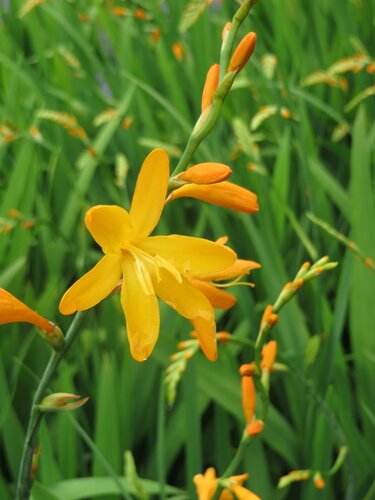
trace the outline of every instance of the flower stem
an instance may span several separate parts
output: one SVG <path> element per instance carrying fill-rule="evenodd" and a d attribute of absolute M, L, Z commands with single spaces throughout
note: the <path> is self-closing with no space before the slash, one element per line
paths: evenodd
<path fill-rule="evenodd" d="M 79 331 L 79 328 L 87 312 L 78 312 L 75 316 L 66 335 L 64 345 L 61 350 L 52 353 L 46 368 L 35 393 L 32 404 L 21 461 L 17 491 L 17 500 L 28 500 L 30 495 L 30 491 L 32 484 L 32 480 L 31 471 L 33 455 L 36 445 L 39 428 L 43 417 L 43 412 L 38 409 L 37 405 L 41 402 L 48 387 L 61 361 L 75 339 Z"/>
<path fill-rule="evenodd" d="M 237 70 L 228 74 L 227 72 L 235 38 L 240 26 L 245 19 L 256 0 L 245 0 L 235 14 L 232 21 L 232 25 L 225 44 L 222 48 L 220 56 L 220 70 L 219 85 L 214 97 L 212 106 L 200 115 L 188 140 L 187 144 L 178 164 L 172 174 L 172 177 L 185 170 L 194 154 L 203 140 L 209 133 L 212 129 L 217 121 L 220 114 L 223 102 L 230 89 L 237 74 Z"/>

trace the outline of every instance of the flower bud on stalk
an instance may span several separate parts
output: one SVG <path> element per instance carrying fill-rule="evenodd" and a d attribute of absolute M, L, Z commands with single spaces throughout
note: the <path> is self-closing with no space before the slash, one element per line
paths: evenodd
<path fill-rule="evenodd" d="M 225 180 L 231 176 L 232 170 L 226 165 L 221 163 L 207 162 L 195 165 L 189 168 L 178 176 L 175 180 L 188 182 L 196 184 L 212 184 L 220 182 Z"/>
<path fill-rule="evenodd" d="M 216 91 L 218 85 L 219 79 L 220 68 L 219 64 L 214 64 L 208 70 L 203 90 L 202 95 L 201 109 L 202 113 L 210 106 L 212 105 L 214 95 Z"/>
<path fill-rule="evenodd" d="M 255 48 L 256 42 L 256 33 L 250 32 L 244 37 L 238 45 L 231 58 L 228 69 L 228 73 L 236 70 L 237 72 L 241 71 L 251 56 Z"/>
<path fill-rule="evenodd" d="M 82 398 L 78 395 L 69 393 L 54 393 L 50 395 L 45 397 L 42 401 L 37 407 L 40 411 L 45 412 L 64 412 L 74 410 L 84 405 L 88 401 L 89 397 Z M 77 400 L 73 402 L 68 401 L 72 399 Z"/>

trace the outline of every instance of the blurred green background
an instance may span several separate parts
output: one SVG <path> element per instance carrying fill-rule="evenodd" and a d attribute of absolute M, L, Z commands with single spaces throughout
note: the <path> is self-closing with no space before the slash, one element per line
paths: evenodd
<path fill-rule="evenodd" d="M 340 267 L 307 285 L 283 311 L 273 334 L 279 344 L 279 360 L 290 366 L 290 373 L 271 375 L 272 406 L 265 432 L 250 446 L 240 472 L 250 472 L 249 487 L 263 499 L 371 499 L 375 497 L 375 348 L 375 273 L 346 246 L 309 220 L 308 211 L 353 240 L 367 257 L 375 259 L 374 98 L 374 0 L 259 0 L 241 29 L 241 37 L 249 31 L 257 31 L 258 43 L 252 59 L 235 82 L 217 126 L 195 155 L 194 161 L 219 161 L 233 167 L 232 180 L 258 193 L 261 211 L 255 215 L 240 214 L 189 199 L 176 201 L 167 206 L 157 230 L 159 234 L 177 233 L 217 238 L 225 234 L 240 257 L 259 261 L 263 267 L 251 275 L 256 289 L 232 288 L 239 302 L 230 312 L 218 314 L 218 329 L 253 340 L 263 308 L 275 300 L 282 286 L 293 277 L 302 263 L 328 254 Z M 66 330 L 71 318 L 60 316 L 57 306 L 63 291 L 97 261 L 101 254 L 82 223 L 86 209 L 95 204 L 118 204 L 127 207 L 143 157 L 157 145 L 166 148 L 174 168 L 200 111 L 201 92 L 208 67 L 219 60 L 222 28 L 238 9 L 238 1 L 141 0 L 137 1 L 1 1 L 0 6 L 0 285 Z M 244 424 L 241 407 L 239 365 L 250 360 L 246 349 L 222 345 L 217 363 L 210 363 L 199 353 L 184 372 L 173 408 L 164 405 L 164 371 L 179 340 L 189 337 L 190 324 L 162 303 L 161 333 L 154 354 L 142 365 L 130 359 L 123 315 L 118 298 L 113 296 L 91 311 L 75 344 L 61 367 L 51 390 L 91 396 L 88 404 L 73 414 L 46 417 L 40 433 L 42 448 L 38 478 L 33 491 L 35 499 L 117 498 L 113 475 L 124 475 L 124 450 L 132 450 L 140 477 L 154 481 L 144 486 L 157 496 L 171 495 L 194 498 L 193 476 L 212 465 L 222 474 L 235 452 Z M 16 478 L 32 395 L 49 357 L 49 349 L 31 326 L 8 325 L 0 327 L 0 498 L 14 499 Z M 316 490 L 310 481 L 277 491 L 278 478 L 293 469 L 329 470 L 341 445 L 349 446 L 350 453 L 342 470 L 328 481 L 325 490 Z M 182 491 L 164 489 L 166 483 Z"/>

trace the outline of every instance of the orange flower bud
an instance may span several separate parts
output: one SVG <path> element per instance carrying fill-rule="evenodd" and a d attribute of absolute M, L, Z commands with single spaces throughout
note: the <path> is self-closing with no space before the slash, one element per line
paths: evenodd
<path fill-rule="evenodd" d="M 252 192 L 235 184 L 225 181 L 216 184 L 208 185 L 187 184 L 173 191 L 170 196 L 168 201 L 185 197 L 190 197 L 223 207 L 247 213 L 252 213 L 257 212 L 259 208 L 256 195 Z"/>
<path fill-rule="evenodd" d="M 183 47 L 180 42 L 174 42 L 172 46 L 172 50 L 173 54 L 178 61 L 181 62 L 183 58 L 184 54 Z"/>
<path fill-rule="evenodd" d="M 231 334 L 227 332 L 218 332 L 216 335 L 218 341 L 222 343 L 227 343 L 231 338 Z"/>
<path fill-rule="evenodd" d="M 372 259 L 369 257 L 365 257 L 363 262 L 364 262 L 365 265 L 370 268 L 374 268 L 375 267 L 373 259 Z"/>
<path fill-rule="evenodd" d="M 375 71 L 375 63 L 371 63 L 367 66 L 366 70 L 368 74 L 373 74 Z"/>
<path fill-rule="evenodd" d="M 227 165 L 221 163 L 207 162 L 195 165 L 189 168 L 185 171 L 180 174 L 177 179 L 183 181 L 189 182 L 197 184 L 211 184 L 220 182 L 225 180 L 231 175 L 232 171 Z"/>
<path fill-rule="evenodd" d="M 251 56 L 255 48 L 256 42 L 256 35 L 254 32 L 250 32 L 241 40 L 233 54 L 228 68 L 228 72 L 231 72 L 235 70 L 241 71 Z"/>
<path fill-rule="evenodd" d="M 325 486 L 325 482 L 323 478 L 319 472 L 316 472 L 314 475 L 313 480 L 314 484 L 317 489 L 323 489 Z"/>
<path fill-rule="evenodd" d="M 127 9 L 121 6 L 115 6 L 111 8 L 113 14 L 119 17 L 123 17 L 127 15 L 128 13 Z"/>
<path fill-rule="evenodd" d="M 277 342 L 273 340 L 263 346 L 262 352 L 262 356 L 261 369 L 264 370 L 271 371 L 275 360 L 276 359 L 277 349 Z"/>
<path fill-rule="evenodd" d="M 155 28 L 151 33 L 151 39 L 154 44 L 158 41 L 161 35 L 161 30 L 159 28 Z"/>
<path fill-rule="evenodd" d="M 256 396 L 254 383 L 252 377 L 248 376 L 243 376 L 241 381 L 242 399 L 242 404 L 245 417 L 246 421 L 250 423 L 253 418 L 255 412 Z"/>
<path fill-rule="evenodd" d="M 147 18 L 147 14 L 146 13 L 143 9 L 137 8 L 134 12 L 134 17 L 137 19 L 143 20 Z"/>
<path fill-rule="evenodd" d="M 203 113 L 212 103 L 214 95 L 218 86 L 219 78 L 220 68 L 219 64 L 214 64 L 208 70 L 203 90 L 202 95 L 201 109 Z"/>
<path fill-rule="evenodd" d="M 255 420 L 247 424 L 246 431 L 246 432 L 249 437 L 253 437 L 259 434 L 263 431 L 264 427 L 264 422 L 260 420 Z"/>
<path fill-rule="evenodd" d="M 265 310 L 262 317 L 261 324 L 261 326 L 262 330 L 265 326 L 270 325 L 268 326 L 273 326 L 277 323 L 278 319 L 278 315 L 272 312 L 273 308 L 273 306 L 272 305 L 268 305 Z"/>
<path fill-rule="evenodd" d="M 20 218 L 21 214 L 22 213 L 17 210 L 18 209 L 11 208 L 8 211 L 8 215 L 13 218 L 17 219 Z"/>
<path fill-rule="evenodd" d="M 253 376 L 256 372 L 256 366 L 255 362 L 250 362 L 252 363 L 240 365 L 242 366 L 240 367 L 239 371 L 241 376 Z"/>

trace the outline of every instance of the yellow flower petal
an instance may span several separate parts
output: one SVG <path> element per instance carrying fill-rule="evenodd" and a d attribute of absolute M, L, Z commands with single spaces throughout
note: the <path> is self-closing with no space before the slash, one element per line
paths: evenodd
<path fill-rule="evenodd" d="M 247 274 L 252 270 L 260 268 L 261 266 L 260 264 L 254 261 L 247 260 L 241 259 L 237 259 L 231 266 L 221 271 L 204 276 L 204 279 L 208 279 L 212 280 L 217 281 L 227 280 L 239 276 Z"/>
<path fill-rule="evenodd" d="M 61 300 L 59 307 L 61 313 L 66 315 L 71 314 L 77 311 L 81 311 L 89 309 L 97 304 L 111 293 L 118 283 L 122 275 L 121 265 L 122 257 L 120 253 L 106 255 L 87 273 L 83 276 L 67 290 Z"/>
<path fill-rule="evenodd" d="M 191 320 L 193 326 L 196 333 L 202 350 L 206 357 L 211 361 L 215 361 L 217 358 L 216 327 L 214 317 L 211 321 L 204 318 L 196 318 Z"/>
<path fill-rule="evenodd" d="M 97 205 L 88 210 L 85 217 L 85 223 L 87 228 L 95 240 L 102 248 L 104 253 L 113 252 L 119 252 L 122 244 L 129 239 L 133 231 L 131 224 L 129 215 L 127 211 L 121 207 L 113 205 Z"/>
<path fill-rule="evenodd" d="M 253 213 L 259 210 L 256 194 L 242 187 L 227 181 L 224 181 L 219 183 L 209 185 L 187 184 L 173 191 L 168 199 L 168 201 L 184 197 L 191 197 L 212 204 L 231 209 L 247 213 Z"/>
<path fill-rule="evenodd" d="M 173 265 L 182 273 L 190 273 L 197 277 L 203 274 L 207 274 L 223 270 L 233 264 L 236 258 L 236 254 L 232 250 L 228 248 L 205 239 L 186 236 L 174 235 L 168 236 L 160 236 L 150 237 L 138 244 L 141 249 L 154 256 L 158 255 L 169 261 Z"/>
<path fill-rule="evenodd" d="M 170 272 L 160 267 L 158 275 L 152 274 L 153 282 L 156 294 L 165 302 L 174 309 L 181 315 L 191 320 L 197 333 L 204 354 L 211 360 L 215 360 L 217 355 L 214 313 L 212 306 L 206 297 L 183 277 L 180 283 Z"/>
<path fill-rule="evenodd" d="M 54 328 L 53 324 L 43 317 L 31 309 L 25 304 L 4 289 L 0 288 L 0 324 L 4 324 L 16 322 L 24 322 L 33 324 L 48 333 L 52 332 Z"/>
<path fill-rule="evenodd" d="M 231 485 L 231 489 L 236 496 L 237 500 L 262 500 L 258 496 L 249 490 L 242 486 L 238 485 Z"/>
<path fill-rule="evenodd" d="M 127 254 L 123 261 L 123 283 L 121 295 L 121 303 L 125 314 L 127 330 L 131 353 L 134 359 L 138 361 L 143 361 L 147 359 L 151 353 L 156 343 L 160 327 L 160 321 L 158 301 L 150 286 L 145 286 L 145 278 L 144 273 L 148 273 L 147 269 L 143 269 L 142 277 L 133 257 Z"/>
<path fill-rule="evenodd" d="M 188 277 L 189 281 L 205 295 L 208 299 L 213 307 L 225 310 L 233 307 L 237 300 L 235 297 L 228 292 L 222 289 L 216 287 L 211 283 L 190 277 Z"/>
<path fill-rule="evenodd" d="M 167 153 L 161 149 L 155 149 L 145 159 L 138 177 L 135 190 L 133 197 L 129 214 L 137 236 L 138 238 L 147 237 L 153 230 L 159 221 L 165 202 L 167 192 L 169 177 L 169 161 Z"/>

